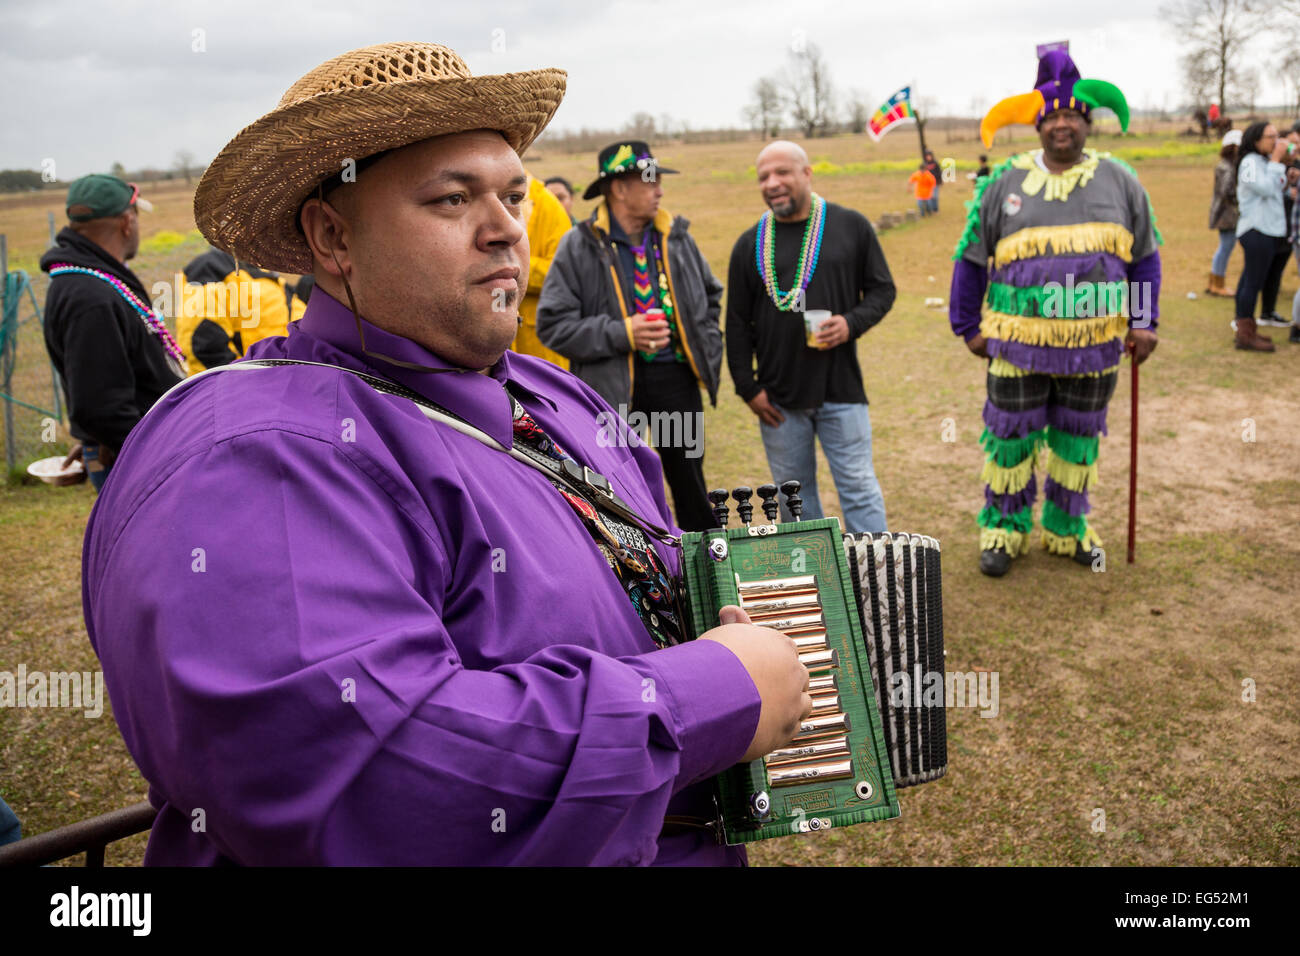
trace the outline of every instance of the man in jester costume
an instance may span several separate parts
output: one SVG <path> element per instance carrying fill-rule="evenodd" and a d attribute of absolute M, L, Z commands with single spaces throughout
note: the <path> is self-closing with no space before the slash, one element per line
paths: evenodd
<path fill-rule="evenodd" d="M 1056 50 L 1041 57 L 1035 90 L 995 104 L 980 124 L 986 146 L 998 129 L 1013 122 L 1037 126 L 1043 148 L 1011 157 L 978 181 L 965 230 L 955 251 L 950 310 L 951 327 L 974 354 L 989 361 L 983 431 L 985 504 L 979 514 L 981 571 L 991 576 L 1005 575 L 1012 558 L 1028 551 L 1037 487 L 1034 466 L 1039 450 L 1047 448 L 1041 542 L 1047 550 L 1091 566 L 1102 543 L 1088 521 L 1088 493 L 1097 480 L 1099 436 L 1106 431 L 1106 408 L 1115 390 L 1122 352 L 1141 364 L 1155 348 L 1160 278 L 1159 238 L 1148 196 L 1130 167 L 1105 153 L 1084 148 L 1094 108 L 1109 107 L 1126 130 L 1130 113 L 1122 93 L 1109 82 L 1082 78 L 1067 52 Z"/>

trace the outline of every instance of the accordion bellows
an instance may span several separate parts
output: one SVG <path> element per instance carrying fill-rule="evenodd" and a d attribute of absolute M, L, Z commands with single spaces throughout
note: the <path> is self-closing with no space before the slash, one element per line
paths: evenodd
<path fill-rule="evenodd" d="M 903 788 L 941 778 L 947 769 L 944 658 L 939 541 L 924 535 L 883 533 L 844 536 L 858 590 L 858 600 L 883 732 L 896 787 Z"/>

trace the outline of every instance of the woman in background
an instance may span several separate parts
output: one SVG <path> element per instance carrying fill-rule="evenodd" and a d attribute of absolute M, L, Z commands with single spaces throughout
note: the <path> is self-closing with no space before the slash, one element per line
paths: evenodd
<path fill-rule="evenodd" d="M 1236 294 L 1237 323 L 1234 344 L 1237 349 L 1267 352 L 1276 350 L 1271 340 L 1258 334 L 1254 315 L 1255 299 L 1260 298 L 1261 315 L 1272 321 L 1282 274 L 1290 254 L 1282 193 L 1287 182 L 1285 169 L 1281 161 L 1287 154 L 1287 141 L 1280 139 L 1272 123 L 1256 122 L 1245 130 L 1238 152 L 1237 193 L 1239 216 L 1236 232 L 1244 254 L 1244 269 Z"/>
<path fill-rule="evenodd" d="M 1242 140 L 1242 130 L 1231 130 L 1224 135 L 1221 146 L 1220 159 L 1214 170 L 1214 189 L 1209 218 L 1209 227 L 1218 231 L 1219 245 L 1212 259 L 1208 286 L 1205 291 L 1208 295 L 1231 298 L 1234 294 L 1226 290 L 1225 275 L 1231 252 L 1236 243 L 1236 228 L 1238 221 L 1238 207 L 1236 193 L 1236 181 L 1237 149 Z"/>

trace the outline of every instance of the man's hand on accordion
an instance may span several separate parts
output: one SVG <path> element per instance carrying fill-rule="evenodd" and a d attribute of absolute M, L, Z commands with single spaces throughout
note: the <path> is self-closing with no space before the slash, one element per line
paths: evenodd
<path fill-rule="evenodd" d="M 789 742 L 798 732 L 800 721 L 811 713 L 812 701 L 808 691 L 810 674 L 799 661 L 796 646 L 789 637 L 773 629 L 755 626 L 741 607 L 725 606 L 719 613 L 721 625 L 702 634 L 700 638 L 719 642 L 735 654 L 747 671 L 760 695 L 762 703 L 757 730 L 741 762 L 758 759 Z"/>

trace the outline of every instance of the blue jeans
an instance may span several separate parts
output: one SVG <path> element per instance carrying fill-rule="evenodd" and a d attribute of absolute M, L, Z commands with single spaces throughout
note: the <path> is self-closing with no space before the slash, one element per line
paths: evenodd
<path fill-rule="evenodd" d="M 937 213 L 939 208 L 939 195 L 940 185 L 937 182 L 931 197 L 928 201 L 930 213 L 934 214 Z"/>
<path fill-rule="evenodd" d="M 1212 258 L 1211 271 L 1213 275 L 1221 276 L 1225 274 L 1231 253 L 1236 244 L 1235 228 L 1226 230 L 1219 230 L 1219 246 Z"/>
<path fill-rule="evenodd" d="M 760 422 L 761 435 L 773 481 L 778 485 L 792 477 L 801 483 L 800 495 L 803 500 L 802 518 L 811 519 L 824 517 L 817 488 L 815 440 L 819 437 L 839 495 L 845 531 L 851 533 L 888 531 L 882 493 L 873 470 L 870 420 L 866 404 L 827 403 L 814 410 L 793 410 L 775 406 L 786 418 L 781 425 L 774 427 Z M 785 521 L 793 520 L 782 503 L 782 516 Z"/>
<path fill-rule="evenodd" d="M 927 217 L 929 210 L 929 200 L 921 199 L 917 199 L 916 201 L 920 217 Z"/>
<path fill-rule="evenodd" d="M 97 493 L 101 490 L 107 476 L 109 469 L 99 465 L 99 444 L 94 442 L 86 441 L 83 444 L 82 460 L 88 479 Z"/>

